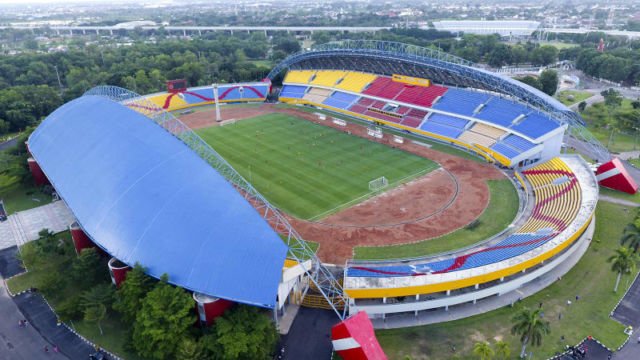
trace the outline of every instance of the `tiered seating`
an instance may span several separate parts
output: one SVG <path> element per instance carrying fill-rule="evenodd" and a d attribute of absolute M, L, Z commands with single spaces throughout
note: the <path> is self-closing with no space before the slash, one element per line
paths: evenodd
<path fill-rule="evenodd" d="M 501 137 L 506 133 L 504 130 L 488 125 L 481 123 L 476 123 L 470 130 L 477 133 L 497 140 L 497 139 Z"/>
<path fill-rule="evenodd" d="M 411 109 L 406 115 L 408 116 L 422 119 L 423 118 L 428 114 L 428 112 L 423 110 L 417 109 Z"/>
<path fill-rule="evenodd" d="M 336 88 L 358 93 L 362 91 L 366 86 L 377 78 L 377 76 L 372 74 L 357 72 L 347 72 L 345 77 L 335 86 Z"/>
<path fill-rule="evenodd" d="M 404 90 L 397 96 L 396 96 L 395 100 L 402 102 L 419 105 L 420 106 L 430 107 L 435 99 L 440 96 L 446 93 L 447 88 L 435 85 L 427 87 L 405 85 Z"/>
<path fill-rule="evenodd" d="M 413 127 L 415 128 L 419 126 L 423 121 L 423 119 L 409 116 L 406 116 L 402 119 L 401 124 L 409 127 Z"/>
<path fill-rule="evenodd" d="M 362 93 L 364 94 L 378 97 L 390 99 L 394 99 L 405 87 L 403 83 L 393 81 L 391 78 L 385 77 L 377 77 Z"/>
<path fill-rule="evenodd" d="M 486 147 L 490 147 L 496 143 L 499 138 L 505 134 L 505 131 L 482 123 L 476 123 L 462 134 L 458 139 L 470 144 L 477 144 Z"/>
<path fill-rule="evenodd" d="M 320 70 L 316 72 L 314 79 L 309 83 L 312 85 L 317 85 L 329 87 L 334 87 L 336 83 L 346 75 L 346 71 L 324 70 Z"/>
<path fill-rule="evenodd" d="M 308 86 L 290 85 L 284 85 L 280 93 L 280 97 L 285 98 L 302 98 L 305 94 L 307 87 Z"/>
<path fill-rule="evenodd" d="M 521 255 L 542 245 L 552 239 L 565 229 L 577 215 L 581 204 L 581 194 L 577 179 L 568 166 L 561 159 L 556 158 L 523 172 L 534 188 L 534 193 L 536 204 L 529 220 L 515 233 L 495 244 L 487 247 L 481 248 L 466 254 L 451 258 L 429 262 L 422 264 L 378 266 L 364 267 L 354 266 L 347 268 L 347 277 L 399 277 L 425 275 L 431 273 L 444 273 L 469 269 L 494 263 Z"/>
<path fill-rule="evenodd" d="M 492 98 L 480 111 L 475 117 L 506 127 L 509 127 L 516 118 L 521 115 L 530 112 L 527 108 L 520 104 L 499 98 Z"/>
<path fill-rule="evenodd" d="M 519 136 L 512 134 L 491 147 L 495 151 L 511 159 L 525 151 L 529 150 L 536 146 L 536 145 Z"/>
<path fill-rule="evenodd" d="M 376 118 L 381 120 L 388 121 L 396 123 L 400 123 L 402 117 L 398 116 L 394 116 L 385 114 L 378 111 L 373 111 L 369 109 L 376 109 L 381 111 L 386 104 L 387 103 L 383 102 L 366 98 L 360 98 L 360 100 L 349 108 L 350 111 L 360 114 Z"/>
<path fill-rule="evenodd" d="M 331 93 L 332 91 L 327 89 L 315 88 L 311 88 L 311 90 L 307 92 L 308 93 L 304 95 L 303 99 L 311 102 L 318 103 L 323 103 Z"/>
<path fill-rule="evenodd" d="M 349 108 L 356 100 L 358 96 L 337 91 L 328 98 L 323 102 L 323 104 L 334 107 L 334 108 L 345 109 Z"/>
<path fill-rule="evenodd" d="M 537 145 L 519 136 L 512 134 L 502 140 L 501 142 L 514 148 L 522 152 L 529 150 Z"/>
<path fill-rule="evenodd" d="M 468 120 L 463 119 L 442 114 L 437 113 L 433 113 L 428 119 L 429 122 L 434 122 L 460 129 L 464 129 L 469 122 Z"/>
<path fill-rule="evenodd" d="M 450 88 L 432 108 L 463 115 L 471 116 L 479 105 L 484 103 L 490 99 L 490 95 L 482 93 L 454 88 Z"/>
<path fill-rule="evenodd" d="M 521 121 L 517 124 L 511 126 L 511 130 L 512 129 L 528 136 L 531 138 L 535 139 L 561 126 L 560 125 L 545 115 L 536 112 L 528 115 Z"/>
<path fill-rule="evenodd" d="M 580 207 L 581 197 L 580 189 L 577 185 L 577 180 L 569 167 L 561 159 L 556 158 L 529 169 L 522 172 L 530 183 L 533 185 L 536 202 L 531 218 L 523 226 L 519 232 L 534 232 L 544 229 L 550 228 L 558 232 L 564 230 L 576 215 Z"/>
<path fill-rule="evenodd" d="M 401 106 L 396 109 L 396 113 L 400 114 L 401 115 L 407 115 L 412 109 L 412 108 Z"/>
<path fill-rule="evenodd" d="M 316 70 L 289 70 L 286 75 L 282 83 L 293 83 L 308 84 L 311 78 L 315 74 Z"/>
<path fill-rule="evenodd" d="M 450 138 L 458 138 L 463 131 L 463 130 L 458 128 L 445 125 L 427 120 L 427 121 L 423 122 L 419 129 L 429 132 L 440 135 Z"/>

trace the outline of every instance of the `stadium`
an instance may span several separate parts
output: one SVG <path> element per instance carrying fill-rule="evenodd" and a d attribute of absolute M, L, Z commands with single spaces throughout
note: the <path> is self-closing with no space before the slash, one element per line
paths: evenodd
<path fill-rule="evenodd" d="M 540 91 L 447 54 L 410 45 L 376 41 L 342 41 L 317 46 L 285 58 L 264 81 L 188 88 L 182 82 L 171 82 L 167 92 L 141 96 L 125 89 L 106 86 L 95 88 L 52 113 L 29 138 L 30 163 L 36 182 L 49 182 L 77 218 L 71 229 L 77 249 L 96 245 L 114 258 L 112 272 L 115 284 L 122 281 L 128 267 L 140 262 L 154 278 L 166 273 L 171 283 L 194 292 L 202 320 L 208 322 L 234 302 L 273 309 L 277 320 L 291 303 L 333 309 L 339 318 L 361 321 L 363 311 L 377 328 L 417 325 L 434 313 L 511 294 L 543 278 L 558 278 L 585 253 L 593 232 L 598 183 L 623 190 L 637 190 L 624 170 L 583 126 L 580 116 Z M 497 219 L 482 218 L 495 214 L 496 198 L 504 198 L 513 211 L 503 216 L 504 225 L 485 237 L 454 241 L 462 234 Z M 334 335 L 335 350 L 369 351 L 348 326 L 345 335 Z M 596 170 L 578 152 L 598 164 L 607 163 Z M 426 243 L 438 245 L 433 249 L 420 249 Z M 350 336 L 357 342 L 339 341 Z M 476 314 L 490 310 L 477 307 Z"/>

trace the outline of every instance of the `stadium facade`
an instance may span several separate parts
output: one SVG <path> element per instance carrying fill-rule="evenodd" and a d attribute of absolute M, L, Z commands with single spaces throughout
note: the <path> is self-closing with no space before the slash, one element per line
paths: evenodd
<path fill-rule="evenodd" d="M 286 73 L 278 95 L 281 102 L 317 108 L 379 128 L 392 128 L 463 149 L 512 170 L 514 184 L 518 184 L 521 202 L 518 217 L 504 232 L 471 247 L 432 257 L 376 261 L 349 261 L 339 272 L 327 269 L 280 213 L 212 149 L 167 111 L 214 103 L 211 87 L 190 88 L 182 91 L 139 96 L 123 89 L 102 86 L 54 111 L 29 138 L 29 149 L 40 170 L 75 214 L 78 226 L 94 243 L 126 265 L 142 263 L 155 278 L 166 272 L 171 282 L 203 295 L 280 310 L 288 300 L 297 302 L 311 288 L 319 292 L 340 318 L 364 310 L 381 327 L 389 315 L 425 317 L 430 311 L 501 296 L 560 270 L 562 264 L 579 259 L 591 238 L 598 188 L 592 169 L 579 155 L 561 155 L 564 144 L 579 142 L 592 158 L 609 161 L 609 154 L 584 128 L 579 116 L 554 99 L 526 85 L 476 67 L 466 61 L 436 51 L 398 43 L 363 41 L 329 43 L 291 56 L 275 67 L 264 82 L 223 85 L 219 102 L 263 102 L 271 91 L 271 81 Z"/>

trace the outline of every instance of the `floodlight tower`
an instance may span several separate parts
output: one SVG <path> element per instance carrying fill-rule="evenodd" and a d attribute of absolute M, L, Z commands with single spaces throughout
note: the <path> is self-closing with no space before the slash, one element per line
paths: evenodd
<path fill-rule="evenodd" d="M 216 118 L 216 122 L 220 122 L 222 121 L 220 113 L 219 103 L 218 92 L 218 86 L 217 84 L 213 84 L 213 91 L 215 106 Z"/>

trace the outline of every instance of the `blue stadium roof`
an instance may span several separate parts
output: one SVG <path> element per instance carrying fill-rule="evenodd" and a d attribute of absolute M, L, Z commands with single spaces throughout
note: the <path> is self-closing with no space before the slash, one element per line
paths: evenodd
<path fill-rule="evenodd" d="M 113 256 L 130 265 L 138 262 L 147 268 L 149 274 L 156 278 L 167 272 L 170 282 L 191 290 L 243 303 L 273 308 L 288 248 L 255 209 L 215 170 L 186 145 L 143 115 L 107 98 L 96 96 L 84 96 L 61 106 L 44 121 L 29 138 L 29 149 L 58 192 L 70 208 L 87 234 L 101 247 Z"/>

